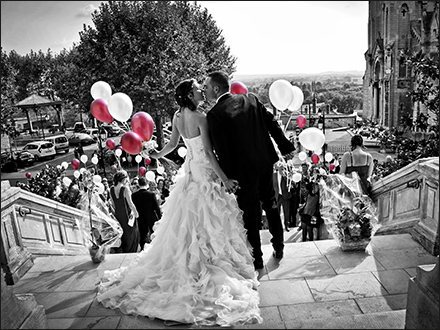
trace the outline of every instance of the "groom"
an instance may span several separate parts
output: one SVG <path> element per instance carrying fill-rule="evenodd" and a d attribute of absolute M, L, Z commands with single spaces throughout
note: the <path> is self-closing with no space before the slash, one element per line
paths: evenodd
<path fill-rule="evenodd" d="M 254 94 L 241 94 L 233 95 L 229 92 L 230 84 L 228 76 L 223 72 L 212 72 L 207 77 L 204 85 L 206 100 L 217 102 L 207 114 L 207 118 L 212 144 L 220 165 L 229 179 L 237 179 L 240 187 L 236 192 L 238 205 L 243 212 L 243 219 L 249 241 L 253 249 L 254 265 L 255 269 L 260 269 L 264 267 L 262 256 L 260 233 L 261 216 L 260 207 L 260 200 L 266 213 L 270 232 L 272 236 L 271 242 L 274 249 L 274 257 L 280 260 L 283 256 L 284 240 L 282 224 L 277 206 L 273 181 L 273 166 L 279 159 L 271 138 L 275 141 L 282 155 L 293 156 L 294 146 L 286 137 L 272 113 L 268 111 Z"/>

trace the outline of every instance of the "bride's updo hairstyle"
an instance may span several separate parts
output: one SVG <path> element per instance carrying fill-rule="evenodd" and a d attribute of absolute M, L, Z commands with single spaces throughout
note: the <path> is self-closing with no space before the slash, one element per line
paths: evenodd
<path fill-rule="evenodd" d="M 185 107 L 191 110 L 192 111 L 196 111 L 197 107 L 191 100 L 188 96 L 191 92 L 192 94 L 193 84 L 197 81 L 194 79 L 189 79 L 182 81 L 177 87 L 175 93 L 175 99 L 177 103 L 181 108 L 185 108 Z"/>

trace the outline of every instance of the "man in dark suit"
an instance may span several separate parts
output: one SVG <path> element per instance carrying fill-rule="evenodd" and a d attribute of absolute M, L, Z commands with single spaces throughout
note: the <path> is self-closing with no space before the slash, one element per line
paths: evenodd
<path fill-rule="evenodd" d="M 139 214 L 139 218 L 137 220 L 140 236 L 140 245 L 142 251 L 146 242 L 148 233 L 153 234 L 153 226 L 155 222 L 161 218 L 161 210 L 155 194 L 147 189 L 147 181 L 144 177 L 140 177 L 138 181 L 139 187 L 137 191 L 132 194 L 132 200 Z"/>
<path fill-rule="evenodd" d="M 278 259 L 283 258 L 284 239 L 283 228 L 278 209 L 273 182 L 273 166 L 279 159 L 271 138 L 272 137 L 282 155 L 293 156 L 294 146 L 285 136 L 273 114 L 269 112 L 254 94 L 241 94 L 231 95 L 230 90 L 230 84 L 228 76 L 222 72 L 214 72 L 209 74 L 205 81 L 204 89 L 207 100 L 217 102 L 207 114 L 207 118 L 212 144 L 220 165 L 228 178 L 238 180 L 240 188 L 235 191 L 238 204 L 243 213 L 243 219 L 249 241 L 253 249 L 254 265 L 257 270 L 264 267 L 262 256 L 261 243 L 259 228 L 261 223 L 260 200 L 267 217 L 269 229 L 272 236 L 271 242 L 274 249 L 274 257 Z"/>

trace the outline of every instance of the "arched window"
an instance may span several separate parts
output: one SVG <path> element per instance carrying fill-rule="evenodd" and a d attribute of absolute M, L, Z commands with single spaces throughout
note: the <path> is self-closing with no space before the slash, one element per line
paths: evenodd
<path fill-rule="evenodd" d="M 401 9 L 402 17 L 405 18 L 407 13 L 409 12 L 409 9 L 407 4 L 405 2 L 403 5 L 402 3 Z"/>

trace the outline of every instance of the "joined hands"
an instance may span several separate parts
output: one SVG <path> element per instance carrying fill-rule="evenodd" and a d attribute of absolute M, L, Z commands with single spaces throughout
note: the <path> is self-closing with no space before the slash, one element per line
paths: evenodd
<path fill-rule="evenodd" d="M 238 190 L 236 189 L 240 189 L 240 188 L 239 184 L 237 180 L 229 179 L 224 182 L 223 183 L 226 189 L 226 192 L 229 193 L 234 193 Z"/>

